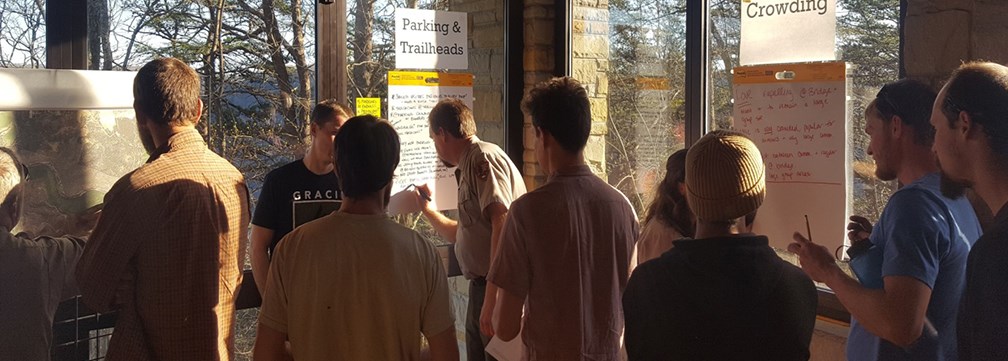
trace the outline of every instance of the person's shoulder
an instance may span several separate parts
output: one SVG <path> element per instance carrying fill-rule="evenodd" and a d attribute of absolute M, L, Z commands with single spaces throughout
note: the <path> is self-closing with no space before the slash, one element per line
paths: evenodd
<path fill-rule="evenodd" d="M 481 140 L 475 142 L 476 146 L 474 149 L 478 155 L 491 158 L 508 158 L 506 152 L 499 146 L 497 144 Z"/>
<path fill-rule="evenodd" d="M 263 180 L 264 186 L 267 184 L 273 184 L 287 180 L 298 172 L 300 167 L 304 167 L 301 157 L 295 160 L 282 165 L 271 170 L 264 176 Z"/>
<path fill-rule="evenodd" d="M 303 163 L 302 158 L 298 158 L 273 169 L 267 173 L 266 178 L 274 178 L 279 176 L 283 176 L 294 172 L 300 169 L 298 167 L 304 167 Z"/>
<path fill-rule="evenodd" d="M 596 197 L 603 199 L 618 206 L 612 208 L 615 209 L 620 208 L 623 212 L 628 212 L 632 214 L 636 214 L 634 208 L 625 194 L 610 184 L 596 176 L 594 182 L 594 189 L 589 193 L 593 198 Z"/>
<path fill-rule="evenodd" d="M 944 196 L 937 194 L 928 188 L 916 185 L 901 188 L 892 194 L 887 202 L 886 209 L 902 212 L 931 212 L 940 210 L 946 208 L 943 200 Z"/>
<path fill-rule="evenodd" d="M 244 176 L 230 161 L 215 153 L 208 148 L 204 154 L 205 159 L 210 163 L 213 164 L 214 170 L 223 172 L 228 173 L 233 176 L 236 175 L 240 176 L 241 179 L 244 179 Z"/>
<path fill-rule="evenodd" d="M 551 185 L 548 183 L 525 193 L 513 201 L 508 208 L 509 214 L 523 214 L 522 210 L 535 210 L 554 203 L 551 199 L 555 199 L 555 196 Z"/>
<path fill-rule="evenodd" d="M 314 240 L 324 238 L 333 233 L 332 230 L 340 228 L 336 224 L 337 220 L 334 215 L 330 214 L 305 223 L 295 228 L 282 237 L 277 246 L 278 248 L 282 244 L 292 244 L 286 248 L 290 248 L 295 244 L 306 243 L 310 243 Z"/>
<path fill-rule="evenodd" d="M 787 289 L 794 289 L 794 291 L 800 291 L 812 294 L 817 292 L 816 286 L 812 280 L 802 269 L 795 265 L 777 257 L 776 263 L 777 261 L 781 270 L 781 280 L 788 284 Z"/>
<path fill-rule="evenodd" d="M 654 292 L 661 288 L 669 287 L 673 285 L 672 278 L 674 274 L 672 271 L 676 263 L 681 261 L 672 249 L 659 256 L 638 265 L 632 272 L 628 281 L 633 287 L 628 286 L 628 290 L 632 288 L 638 293 L 643 292 Z"/>

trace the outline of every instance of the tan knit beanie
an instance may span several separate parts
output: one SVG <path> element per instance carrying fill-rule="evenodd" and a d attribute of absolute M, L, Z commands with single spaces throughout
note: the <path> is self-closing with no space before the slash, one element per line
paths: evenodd
<path fill-rule="evenodd" d="M 688 203 L 699 221 L 726 221 L 738 218 L 758 209 L 765 196 L 765 174 L 762 156 L 753 142 L 741 133 L 725 130 L 716 130 L 704 136 L 689 149 L 686 161 L 686 182 Z"/>

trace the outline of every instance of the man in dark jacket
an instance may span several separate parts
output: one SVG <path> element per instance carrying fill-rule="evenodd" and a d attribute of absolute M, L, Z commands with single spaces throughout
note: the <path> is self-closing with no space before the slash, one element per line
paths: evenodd
<path fill-rule="evenodd" d="M 634 271 L 623 297 L 628 357 L 632 360 L 808 360 L 809 346 L 816 316 L 817 296 L 813 283 L 800 269 L 780 259 L 769 246 L 767 237 L 749 233 L 737 234 L 732 226 L 736 219 L 756 211 L 765 197 L 765 175 L 761 154 L 752 141 L 739 133 L 721 130 L 708 133 L 691 148 L 687 156 L 686 175 L 687 199 L 697 218 L 696 238 L 675 241 L 672 249 L 656 259 L 644 263 Z"/>

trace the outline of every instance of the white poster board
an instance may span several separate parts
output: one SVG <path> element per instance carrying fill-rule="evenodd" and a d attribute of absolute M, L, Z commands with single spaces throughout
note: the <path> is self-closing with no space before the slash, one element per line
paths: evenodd
<path fill-rule="evenodd" d="M 469 74 L 455 74 L 432 72 L 414 72 L 388 71 L 389 94 L 388 99 L 388 118 L 400 136 L 401 145 L 400 162 L 395 174 L 392 191 L 394 195 L 389 207 L 389 214 L 409 213 L 419 210 L 410 202 L 415 199 L 403 192 L 412 184 L 417 185 L 429 184 L 433 193 L 433 204 L 438 210 L 457 209 L 457 183 L 454 172 L 455 168 L 446 168 L 439 159 L 429 133 L 428 116 L 430 111 L 440 99 L 447 97 L 459 98 L 471 108 L 473 104 L 473 76 Z"/>
<path fill-rule="evenodd" d="M 132 109 L 133 105 L 132 85 L 137 72 L 127 71 L 115 71 L 32 69 L 0 69 L 0 83 L 3 89 L 0 98 L 0 110 L 29 110 L 44 109 L 48 110 L 65 109 L 81 110 L 86 109 Z"/>
<path fill-rule="evenodd" d="M 741 65 L 822 61 L 835 60 L 836 18 L 837 0 L 742 0 L 741 8 L 740 41 L 740 50 L 739 61 Z"/>
<path fill-rule="evenodd" d="M 402 8 L 397 8 L 395 12 L 395 39 L 396 69 L 468 69 L 467 17 L 466 13 Z"/>
<path fill-rule="evenodd" d="M 850 200 L 851 169 L 848 141 L 850 130 L 846 109 L 846 65 L 842 62 L 812 64 L 784 64 L 734 68 L 734 129 L 746 134 L 760 148 L 766 169 L 767 194 L 754 222 L 754 233 L 769 235 L 771 247 L 786 248 L 794 232 L 807 233 L 805 219 L 808 215 L 813 241 L 833 250 L 844 244 Z"/>

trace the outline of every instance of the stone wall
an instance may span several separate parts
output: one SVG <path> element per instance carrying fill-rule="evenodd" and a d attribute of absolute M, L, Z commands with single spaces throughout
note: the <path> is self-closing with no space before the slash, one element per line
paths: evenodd
<path fill-rule="evenodd" d="M 907 16 L 903 25 L 904 33 L 904 65 L 908 77 L 924 81 L 938 87 L 942 85 L 950 73 L 964 61 L 975 60 L 984 60 L 1002 63 L 1008 62 L 1008 49 L 1003 41 L 1008 35 L 1008 22 L 1003 21 L 1008 15 L 1008 2 L 1001 0 L 908 0 Z"/>
<path fill-rule="evenodd" d="M 605 179 L 607 171 L 605 157 L 608 110 L 608 102 L 609 21 L 608 0 L 577 0 L 572 3 L 571 60 L 571 75 L 582 82 L 589 94 L 592 112 L 592 128 L 585 152 L 586 160 L 596 174 Z M 524 18 L 525 25 L 524 76 L 526 92 L 539 82 L 550 79 L 554 75 L 555 61 L 555 44 L 554 33 L 556 17 L 554 0 L 526 0 Z M 530 117 L 526 115 L 523 142 L 525 150 L 523 174 L 530 189 L 545 182 L 545 177 L 535 157 L 534 149 L 535 139 Z"/>
<path fill-rule="evenodd" d="M 554 49 L 554 32 L 555 6 L 553 0 L 526 0 L 524 12 L 524 48 L 523 57 L 524 79 L 524 92 L 527 93 L 535 84 L 551 78 L 554 71 L 555 62 Z M 524 119 L 523 136 L 523 161 L 524 165 L 522 171 L 527 186 L 530 190 L 544 183 L 546 178 L 540 168 L 534 152 L 535 138 L 530 116 L 526 114 Z"/>
<path fill-rule="evenodd" d="M 505 125 L 503 119 L 503 109 L 506 60 L 505 55 L 505 8 L 503 2 L 496 0 L 451 0 L 450 5 L 451 11 L 464 12 L 468 14 L 469 28 L 469 71 L 474 75 L 474 115 L 477 123 L 478 135 L 482 140 L 494 143 L 503 147 Z"/>
<path fill-rule="evenodd" d="M 607 179 L 606 154 L 606 139 L 608 115 L 608 78 L 610 50 L 608 0 L 574 0 L 572 10 L 571 53 L 571 75 L 585 86 L 590 100 L 592 116 L 592 128 L 589 140 L 585 150 L 585 157 L 593 172 L 603 179 Z"/>

